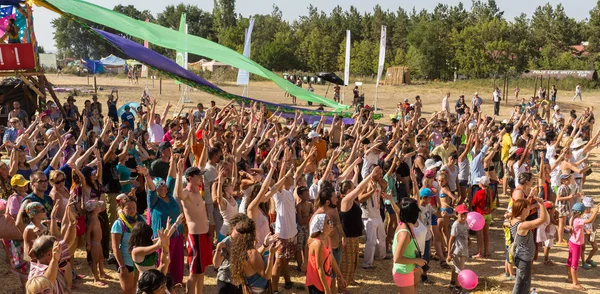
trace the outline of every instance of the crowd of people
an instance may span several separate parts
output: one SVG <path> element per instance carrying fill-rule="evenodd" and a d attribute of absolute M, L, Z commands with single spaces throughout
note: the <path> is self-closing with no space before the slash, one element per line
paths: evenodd
<path fill-rule="evenodd" d="M 543 100 L 533 97 L 529 103 L 515 105 L 515 112 L 501 122 L 481 112 L 482 99 L 476 93 L 469 106 L 462 95 L 452 111 L 447 93 L 440 111 L 426 116 L 419 96 L 412 105 L 406 98 L 387 127 L 373 121 L 370 108 L 359 108 L 353 116 L 354 124 L 344 124 L 341 117 L 321 118 L 308 123 L 299 112 L 287 119 L 259 104 L 247 105 L 230 103 L 222 107 L 197 105 L 197 109 L 181 110 L 169 120 L 170 104 L 159 114 L 157 100 L 143 99 L 141 107 L 117 113 L 118 91 L 111 92 L 104 108 L 95 95 L 80 112 L 71 96 L 61 112 L 52 101 L 42 113 L 29 114 L 13 103 L 2 147 L 8 151 L 8 161 L 0 161 L 0 195 L 3 212 L 0 231 L 9 266 L 28 293 L 71 293 L 81 277 L 72 266 L 76 249 L 85 249 L 95 285 L 108 288 L 106 267 L 115 267 L 122 293 L 172 293 L 183 282 L 187 267 L 186 293 L 202 293 L 205 274 L 216 272 L 218 293 L 274 293 L 294 287 L 290 274 L 293 269 L 305 273 L 305 286 L 309 293 L 346 293 L 349 285 L 358 285 L 357 267 L 368 271 L 382 265 L 378 260 L 393 259 L 391 273 L 399 293 L 416 293 L 419 283 L 431 283 L 430 268 L 452 272 L 449 288 L 455 293 L 465 292 L 457 278 L 471 260 L 490 257 L 490 229 L 493 211 L 506 208 L 503 221 L 495 224 L 505 229 L 505 279 L 515 281 L 513 293 L 529 293 L 533 262 L 543 250 L 545 264 L 552 265 L 552 246 L 569 246 L 567 273 L 574 289 L 584 289 L 578 282 L 578 265 L 585 269 L 597 266 L 593 259 L 597 249 L 593 223 L 598 211 L 591 197 L 584 197 L 585 182 L 591 171 L 587 156 L 598 143 L 599 132 L 593 133 L 593 107 L 565 118 L 557 104 L 551 117 L 543 112 Z M 470 232 L 466 214 L 473 211 L 482 215 L 486 225 L 476 233 Z M 477 245 L 476 253 L 469 250 L 470 234 Z M 500 197 L 506 197 L 508 207 L 501 207 Z M 501 95 L 495 88 L 494 101 Z M 362 261 L 360 243 L 364 240 Z"/>

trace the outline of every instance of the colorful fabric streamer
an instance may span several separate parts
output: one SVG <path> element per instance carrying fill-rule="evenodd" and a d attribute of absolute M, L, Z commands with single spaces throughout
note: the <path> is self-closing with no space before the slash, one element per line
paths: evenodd
<path fill-rule="evenodd" d="M 351 117 L 354 113 L 344 112 L 331 112 L 292 107 L 285 105 L 267 102 L 251 98 L 236 95 L 226 92 L 215 85 L 176 64 L 175 62 L 135 42 L 107 32 L 97 29 L 93 29 L 94 32 L 128 56 L 129 58 L 133 58 L 150 67 L 160 71 L 185 84 L 213 95 L 218 96 L 224 99 L 231 100 L 249 105 L 255 102 L 264 104 L 269 111 L 276 111 L 278 107 L 283 117 L 288 117 L 298 111 L 305 116 L 304 119 L 309 123 L 319 119 L 322 114 L 328 117 L 329 122 L 335 114 L 347 119 L 345 123 L 352 123 Z M 381 115 L 376 115 L 375 118 L 381 117 Z"/>

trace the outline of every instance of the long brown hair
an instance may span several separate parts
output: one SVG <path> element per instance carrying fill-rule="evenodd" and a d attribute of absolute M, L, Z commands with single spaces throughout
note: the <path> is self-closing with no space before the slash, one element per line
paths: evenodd
<path fill-rule="evenodd" d="M 256 237 L 256 227 L 254 221 L 248 218 L 241 221 L 234 227 L 238 234 L 231 242 L 230 259 L 229 257 L 233 284 L 238 285 L 242 284 L 245 278 L 244 269 L 244 264 L 248 259 L 248 250 L 255 249 Z"/>
<path fill-rule="evenodd" d="M 513 202 L 512 209 L 512 216 L 513 218 L 520 217 L 522 213 L 529 205 L 529 203 L 524 199 L 518 199 Z"/>

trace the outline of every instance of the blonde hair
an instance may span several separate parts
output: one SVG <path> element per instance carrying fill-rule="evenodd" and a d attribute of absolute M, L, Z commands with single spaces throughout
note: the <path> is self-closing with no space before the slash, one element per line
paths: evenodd
<path fill-rule="evenodd" d="M 66 176 L 64 172 L 59 170 L 52 170 L 50 173 L 49 178 L 50 182 L 54 183 L 57 178 L 61 175 L 66 179 Z"/>
<path fill-rule="evenodd" d="M 26 294 L 35 294 L 43 291 L 47 289 L 53 289 L 53 285 L 51 281 L 47 278 L 43 276 L 39 276 L 28 279 L 28 280 L 26 284 Z"/>

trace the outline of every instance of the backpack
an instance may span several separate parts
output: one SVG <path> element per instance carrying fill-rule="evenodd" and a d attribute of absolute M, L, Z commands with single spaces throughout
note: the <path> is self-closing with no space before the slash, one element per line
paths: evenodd
<path fill-rule="evenodd" d="M 517 242 L 515 242 L 515 236 L 512 235 L 512 230 L 510 231 L 511 237 L 511 243 L 508 248 L 508 255 L 509 263 L 512 265 L 514 265 L 514 258 L 516 254 Z M 518 225 L 522 222 L 517 222 L 515 225 L 515 226 L 518 230 Z"/>

